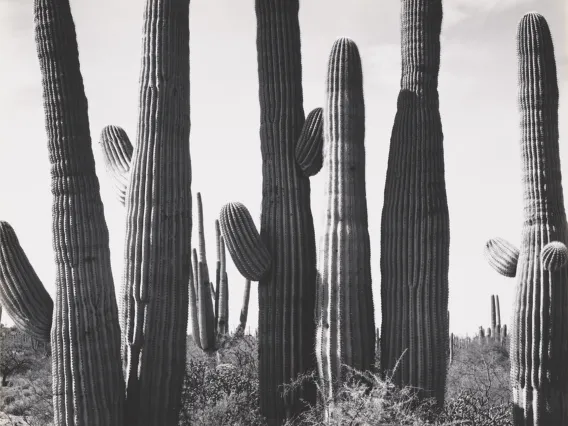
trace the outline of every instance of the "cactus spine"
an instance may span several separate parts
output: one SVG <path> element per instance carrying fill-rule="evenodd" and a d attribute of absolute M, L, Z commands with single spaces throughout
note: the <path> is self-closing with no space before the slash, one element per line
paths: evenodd
<path fill-rule="evenodd" d="M 443 137 L 437 88 L 440 59 L 440 35 L 442 19 L 442 0 L 402 0 L 402 78 L 397 110 L 390 146 L 381 229 L 382 318 L 381 347 L 381 364 L 383 369 L 391 370 L 406 350 L 394 375 L 394 382 L 400 385 L 410 385 L 419 389 L 419 395 L 435 397 L 439 402 L 443 402 L 446 381 L 448 329 L 447 312 L 448 304 L 449 218 L 444 173 Z"/>
<path fill-rule="evenodd" d="M 375 341 L 375 330 L 371 275 L 370 246 L 365 181 L 365 118 L 361 61 L 356 44 L 351 39 L 341 38 L 334 43 L 329 59 L 327 85 L 327 101 L 324 113 L 324 169 L 326 173 L 325 189 L 327 208 L 325 212 L 324 227 L 318 260 L 316 352 L 323 396 L 332 399 L 345 376 L 344 366 L 364 371 L 370 369 L 374 361 Z"/>
<path fill-rule="evenodd" d="M 261 150 L 263 161 L 263 190 L 260 235 L 272 257 L 272 266 L 268 274 L 259 283 L 259 363 L 261 412 L 273 423 L 279 424 L 300 411 L 304 405 L 303 400 L 309 403 L 315 402 L 315 386 L 308 384 L 283 396 L 281 386 L 316 367 L 314 352 L 315 324 L 314 318 L 316 267 L 315 238 L 310 203 L 310 183 L 295 160 L 295 147 L 305 121 L 303 105 L 300 30 L 298 19 L 299 0 L 255 0 L 257 23 L 257 50 L 259 85 Z"/>

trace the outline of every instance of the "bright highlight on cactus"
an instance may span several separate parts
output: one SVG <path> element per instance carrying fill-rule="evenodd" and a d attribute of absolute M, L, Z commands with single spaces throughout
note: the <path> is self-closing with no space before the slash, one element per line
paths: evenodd
<path fill-rule="evenodd" d="M 54 307 L 52 299 L 41 282 L 23 250 L 13 229 L 7 222 L 0 221 L 0 302 L 17 327 L 35 339 L 43 341 L 49 341 Z"/>
<path fill-rule="evenodd" d="M 133 147 L 127 134 L 121 127 L 110 125 L 103 128 L 100 138 L 100 143 L 103 149 L 103 156 L 106 169 L 113 183 L 118 200 L 124 205 L 125 203 L 126 190 L 129 179 L 130 165 L 133 151 Z"/>
<path fill-rule="evenodd" d="M 241 274 L 246 278 L 252 281 L 258 281 L 269 272 L 271 264 L 271 258 L 269 253 L 261 239 L 253 220 L 247 208 L 242 203 L 236 202 L 225 204 L 222 208 L 220 214 L 220 226 L 226 245 L 235 265 Z"/>
<path fill-rule="evenodd" d="M 333 398 L 346 375 L 345 366 L 361 371 L 369 370 L 374 362 L 375 348 L 375 330 L 371 272 L 370 244 L 365 183 L 365 115 L 362 68 L 358 48 L 352 40 L 342 37 L 334 43 L 329 57 L 327 83 L 327 100 L 324 113 L 324 158 L 326 207 L 323 233 L 318 260 L 316 353 L 322 392 L 325 398 Z"/>
<path fill-rule="evenodd" d="M 544 246 L 541 252 L 541 257 L 542 261 L 543 269 L 550 272 L 554 272 L 564 267 L 568 261 L 568 250 L 566 246 L 562 243 L 557 241 L 553 241 Z"/>
<path fill-rule="evenodd" d="M 519 256 L 519 250 L 512 244 L 502 238 L 493 238 L 486 243 L 484 249 L 484 254 L 489 264 L 501 275 L 512 278 L 516 275 Z"/>
<path fill-rule="evenodd" d="M 316 108 L 309 113 L 307 117 L 301 134 L 297 141 L 295 154 L 297 161 L 305 176 L 311 177 L 315 175 L 321 170 L 323 163 L 323 121 L 322 108 Z"/>

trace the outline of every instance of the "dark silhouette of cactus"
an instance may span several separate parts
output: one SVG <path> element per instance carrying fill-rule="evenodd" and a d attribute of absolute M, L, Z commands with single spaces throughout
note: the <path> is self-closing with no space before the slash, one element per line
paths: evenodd
<path fill-rule="evenodd" d="M 189 41 L 188 0 L 148 0 L 145 10 L 138 137 L 130 165 L 130 184 L 126 193 L 127 225 L 125 278 L 121 311 L 123 337 L 121 350 L 119 316 L 111 272 L 107 230 L 92 151 L 86 100 L 79 65 L 75 29 L 68 0 L 35 0 L 36 45 L 41 69 L 45 112 L 52 174 L 54 251 L 57 267 L 55 311 L 51 335 L 55 424 L 66 426 L 74 425 L 113 426 L 132 425 L 177 425 L 185 360 L 189 270 L 190 264 L 188 242 L 191 236 L 191 172 L 189 152 Z M 29 267 L 21 263 L 28 273 L 12 283 L 22 292 L 29 288 Z M 1 258 L 2 268 L 12 268 L 21 257 Z M 124 358 L 126 389 L 121 362 L 121 351 Z M 0 281 L 3 290 L 8 287 L 4 281 Z M 38 317 L 28 316 L 31 322 Z"/>
<path fill-rule="evenodd" d="M 329 59 L 327 82 L 327 98 L 324 114 L 324 158 L 326 207 L 323 231 L 318 259 L 316 352 L 322 392 L 325 398 L 333 398 L 346 375 L 345 366 L 361 371 L 369 370 L 374 363 L 375 349 L 375 329 L 371 274 L 370 246 L 365 181 L 365 118 L 362 69 L 358 48 L 351 39 L 341 38 L 334 42 Z"/>
<path fill-rule="evenodd" d="M 103 149 L 103 156 L 106 170 L 112 181 L 118 199 L 124 206 L 125 202 L 126 191 L 129 180 L 129 175 L 133 149 L 131 142 L 126 132 L 121 127 L 110 125 L 104 128 L 101 133 L 100 142 Z"/>
<path fill-rule="evenodd" d="M 52 299 L 41 282 L 23 250 L 13 229 L 8 223 L 0 221 L 0 299 L 14 323 L 19 329 L 34 338 L 43 341 L 49 341 L 54 307 Z"/>
<path fill-rule="evenodd" d="M 517 50 L 519 66 L 519 104 L 522 131 L 521 144 L 524 193 L 524 216 L 521 245 L 518 258 L 514 260 L 518 281 L 514 307 L 510 352 L 515 426 L 568 424 L 568 338 L 568 269 L 565 264 L 568 230 L 562 190 L 559 150 L 558 109 L 559 96 L 553 43 L 549 27 L 544 17 L 537 13 L 528 13 L 520 21 L 517 34 Z"/>
<path fill-rule="evenodd" d="M 381 365 L 384 370 L 392 370 L 402 355 L 393 379 L 397 385 L 409 385 L 419 389 L 419 396 L 434 397 L 442 404 L 444 398 L 447 363 L 447 346 L 449 337 L 447 315 L 448 302 L 449 220 L 444 171 L 443 137 L 437 88 L 440 59 L 440 35 L 442 19 L 442 0 L 402 0 L 402 77 L 397 112 L 391 138 L 381 228 L 381 284 L 382 306 Z"/>

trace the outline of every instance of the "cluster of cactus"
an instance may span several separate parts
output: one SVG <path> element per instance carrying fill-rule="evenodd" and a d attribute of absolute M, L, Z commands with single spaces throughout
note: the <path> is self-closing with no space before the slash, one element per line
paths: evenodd
<path fill-rule="evenodd" d="M 52 176 L 54 249 L 57 268 L 55 304 L 42 285 L 9 224 L 0 221 L 0 301 L 20 329 L 53 345 L 55 423 L 59 425 L 176 425 L 185 360 L 188 306 L 195 344 L 208 353 L 218 349 L 219 337 L 228 334 L 228 284 L 225 248 L 246 281 L 239 331 L 245 330 L 251 281 L 259 281 L 259 366 L 261 410 L 271 424 L 282 424 L 316 401 L 316 385 L 308 381 L 284 393 L 282 386 L 317 368 L 324 397 L 332 399 L 344 376 L 343 365 L 364 371 L 373 368 L 378 333 L 375 328 L 365 181 L 365 117 L 361 60 L 355 43 L 343 37 L 334 43 L 328 62 L 327 103 L 304 117 L 298 0 L 256 0 L 261 145 L 263 182 L 260 233 L 244 204 L 225 204 L 215 225 L 217 253 L 215 285 L 210 278 L 206 255 L 202 199 L 197 193 L 198 248 L 191 250 L 192 204 L 189 144 L 189 0 L 146 0 L 137 142 L 134 148 L 123 128 L 107 125 L 100 135 L 106 167 L 126 212 L 125 270 L 119 310 L 116 302 L 105 218 L 93 158 L 86 100 L 79 65 L 75 31 L 68 0 L 35 0 L 36 38 L 42 76 Z M 448 361 L 452 361 L 455 348 L 472 342 L 449 334 L 448 294 L 449 218 L 444 172 L 443 140 L 437 87 L 440 62 L 441 0 L 402 0 L 402 79 L 389 154 L 381 229 L 381 369 L 393 372 L 393 382 L 418 389 L 419 395 L 443 402 Z M 501 275 L 519 278 L 511 343 L 512 377 L 516 425 L 568 423 L 567 356 L 568 327 L 563 327 L 568 310 L 567 261 L 568 227 L 563 203 L 558 148 L 558 91 L 552 41 L 545 19 L 534 13 L 526 15 L 519 25 L 518 42 L 525 199 L 523 242 L 520 251 L 500 238 L 486 244 L 488 261 Z M 318 263 L 310 201 L 310 178 L 324 168 L 326 175 L 326 210 Z M 493 295 L 489 338 L 500 342 L 506 334 L 506 326 L 501 329 L 499 299 Z M 487 339 L 481 326 L 479 338 Z"/>
<path fill-rule="evenodd" d="M 68 0 L 34 0 L 36 42 L 41 71 L 53 194 L 53 243 L 57 267 L 55 304 L 50 298 L 23 252 L 12 228 L 4 222 L 0 227 L 0 301 L 17 325 L 35 336 L 51 341 L 53 352 L 52 364 L 55 423 L 60 426 L 81 425 L 177 425 L 185 360 L 187 324 L 191 226 L 191 167 L 189 151 L 189 0 L 148 0 L 145 10 L 137 144 L 132 151 L 121 153 L 130 160 L 123 171 L 129 181 L 122 189 L 126 212 L 125 273 L 119 314 L 111 271 L 109 241 L 92 150 L 86 99 L 80 70 L 75 28 Z"/>
<path fill-rule="evenodd" d="M 219 220 L 215 221 L 217 255 L 215 281 L 215 286 L 210 280 L 206 255 L 202 197 L 197 192 L 197 207 L 198 249 L 192 249 L 192 271 L 190 275 L 189 294 L 189 306 L 192 325 L 192 336 L 197 346 L 208 353 L 219 349 L 219 339 L 229 333 L 229 311 L 228 307 L 229 293 L 226 257 L 225 242 L 220 230 Z M 241 311 L 240 322 L 236 332 L 244 332 L 248 315 L 248 309 L 251 282 L 248 278 L 245 283 L 243 306 Z"/>
<path fill-rule="evenodd" d="M 559 95 L 553 43 L 549 27 L 544 17 L 537 13 L 528 13 L 520 21 L 517 34 L 519 105 L 522 132 L 521 141 L 523 184 L 524 218 L 520 250 L 501 238 L 488 241 L 485 249 L 491 265 L 501 274 L 510 277 L 518 277 L 510 339 L 511 375 L 514 407 L 513 414 L 515 426 L 568 424 L 568 337 L 568 269 L 566 265 L 568 258 L 568 225 L 564 206 L 559 153 L 558 110 Z"/>
<path fill-rule="evenodd" d="M 501 325 L 501 321 L 499 297 L 498 295 L 491 295 L 491 326 L 486 329 L 482 326 L 479 327 L 478 338 L 479 343 L 497 343 L 504 345 L 507 339 L 507 325 Z"/>

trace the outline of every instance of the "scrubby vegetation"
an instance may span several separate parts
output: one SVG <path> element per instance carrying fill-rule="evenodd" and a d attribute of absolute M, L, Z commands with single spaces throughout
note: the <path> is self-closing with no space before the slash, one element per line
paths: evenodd
<path fill-rule="evenodd" d="M 476 339 L 462 339 L 463 344 L 455 348 L 452 362 L 449 366 L 445 407 L 439 410 L 432 401 L 419 402 L 412 388 L 397 389 L 389 378 L 373 373 L 351 373 L 353 380 L 345 381 L 339 393 L 338 401 L 332 408 L 322 403 L 290 422 L 286 426 L 315 425 L 454 425 L 498 426 L 511 424 L 511 393 L 509 383 L 509 356 L 507 347 L 498 342 Z M 222 339 L 218 352 L 206 353 L 196 346 L 192 339 L 188 337 L 187 352 L 187 365 L 184 381 L 179 426 L 231 425 L 262 426 L 266 424 L 259 409 L 257 338 L 252 335 L 235 334 Z M 6 334 L 21 335 L 15 328 L 4 328 L 1 360 L 16 349 L 20 351 L 17 359 L 26 360 L 26 367 L 13 373 L 2 390 L 0 405 L 2 424 L 18 424 L 34 426 L 51 425 L 53 417 L 51 382 L 51 357 L 44 347 L 36 348 L 20 339 L 6 339 Z M 328 412 L 327 424 L 323 420 L 323 410 Z"/>

